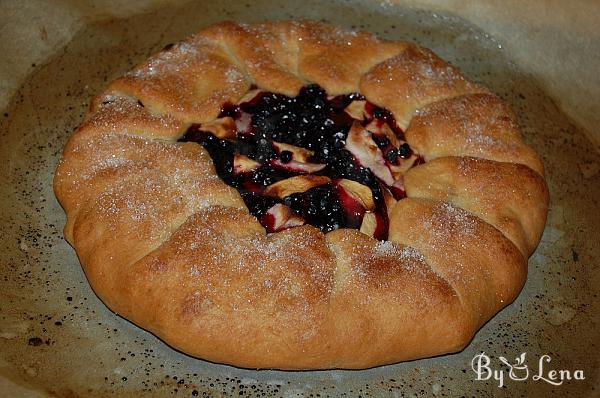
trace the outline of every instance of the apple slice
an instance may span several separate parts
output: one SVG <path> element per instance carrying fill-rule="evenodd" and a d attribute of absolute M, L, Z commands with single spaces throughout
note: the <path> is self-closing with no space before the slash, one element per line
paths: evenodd
<path fill-rule="evenodd" d="M 375 213 L 369 212 L 364 214 L 361 226 L 360 227 L 360 232 L 372 237 L 373 237 L 375 232 L 377 228 L 377 219 Z"/>
<path fill-rule="evenodd" d="M 237 130 L 236 123 L 233 118 L 229 117 L 223 117 L 215 120 L 211 122 L 201 124 L 200 129 L 203 131 L 207 131 L 211 133 L 215 136 L 221 139 L 235 139 Z"/>
<path fill-rule="evenodd" d="M 291 172 L 300 173 L 315 173 L 325 168 L 326 164 L 308 162 L 309 160 L 314 154 L 314 152 L 305 148 L 300 147 L 284 143 L 273 141 L 273 146 L 280 155 L 284 151 L 289 151 L 292 155 L 292 160 L 288 162 L 284 162 L 279 158 L 271 160 L 271 163 L 274 167 Z"/>
<path fill-rule="evenodd" d="M 368 187 L 355 181 L 347 179 L 340 179 L 335 181 L 335 185 L 346 194 L 350 196 L 355 200 L 363 207 L 367 210 L 372 210 L 375 208 L 375 204 L 372 193 L 371 189 Z"/>
<path fill-rule="evenodd" d="M 257 96 L 261 93 L 261 90 L 259 89 L 252 89 L 254 90 L 250 90 L 236 103 L 240 104 L 248 102 L 250 102 Z"/>
<path fill-rule="evenodd" d="M 364 214 L 362 223 L 360 228 L 360 232 L 379 240 L 383 240 L 387 239 L 387 224 L 385 218 L 379 213 L 372 212 L 368 212 Z"/>
<path fill-rule="evenodd" d="M 394 179 L 389 169 L 386 164 L 385 160 L 381 151 L 373 140 L 370 132 L 363 127 L 358 122 L 354 122 L 348 134 L 346 141 L 345 148 L 354 155 L 358 162 L 363 166 L 368 168 L 379 178 L 389 186 L 394 183 Z"/>
<path fill-rule="evenodd" d="M 256 168 L 260 167 L 260 163 L 244 155 L 237 153 L 234 156 L 233 171 L 235 174 L 239 174 L 249 172 L 256 169 Z"/>
<path fill-rule="evenodd" d="M 334 182 L 338 197 L 346 218 L 347 225 L 351 228 L 358 228 L 361 224 L 362 218 L 366 211 L 375 209 L 375 205 L 372 193 L 369 187 L 352 180 L 344 179 L 339 179 Z"/>
<path fill-rule="evenodd" d="M 394 206 L 397 201 L 391 191 L 386 187 L 382 186 L 381 188 L 383 193 L 383 196 L 387 211 L 388 215 L 389 215 L 393 206 Z"/>
<path fill-rule="evenodd" d="M 236 118 L 235 122 L 238 134 L 245 135 L 252 135 L 253 133 L 251 122 L 252 120 L 252 115 L 238 108 L 239 110 L 238 116 Z M 252 102 L 257 96 L 261 94 L 261 90 L 257 89 L 254 89 L 247 92 L 236 104 L 242 104 Z"/>
<path fill-rule="evenodd" d="M 418 154 L 417 156 L 414 152 L 411 156 L 405 159 L 398 156 L 398 164 L 396 165 L 389 163 L 389 168 L 395 180 L 400 179 L 415 163 L 418 159 Z"/>
<path fill-rule="evenodd" d="M 284 151 L 288 151 L 292 153 L 292 159 L 298 162 L 309 163 L 309 159 L 314 155 L 314 151 L 309 150 L 305 148 L 300 147 L 284 143 L 273 141 L 273 145 L 277 152 L 280 153 Z"/>
<path fill-rule="evenodd" d="M 279 158 L 270 161 L 271 165 L 278 169 L 283 170 L 294 173 L 315 173 L 323 169 L 328 165 L 319 163 L 304 163 L 293 160 L 287 163 L 282 162 Z"/>
<path fill-rule="evenodd" d="M 289 228 L 302 225 L 305 223 L 304 219 L 300 216 L 296 214 L 286 205 L 279 203 L 271 207 L 261 218 L 261 222 L 266 228 L 269 233 L 276 232 Z"/>
<path fill-rule="evenodd" d="M 238 134 L 245 135 L 252 135 L 251 116 L 248 112 L 240 111 L 240 116 L 236 118 L 235 123 Z"/>
<path fill-rule="evenodd" d="M 311 175 L 301 175 L 288 178 L 277 182 L 266 187 L 264 193 L 269 196 L 279 197 L 281 199 L 293 194 L 304 192 L 314 187 L 326 184 L 331 182 L 330 177 Z"/>
<path fill-rule="evenodd" d="M 355 100 L 350 103 L 344 110 L 348 115 L 355 119 L 362 121 L 368 115 L 365 108 L 366 104 L 366 100 Z"/>

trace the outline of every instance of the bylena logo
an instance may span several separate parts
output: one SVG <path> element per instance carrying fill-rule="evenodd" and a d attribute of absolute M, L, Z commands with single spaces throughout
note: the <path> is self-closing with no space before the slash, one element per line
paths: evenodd
<path fill-rule="evenodd" d="M 583 370 L 574 370 L 574 371 L 563 369 L 558 370 L 550 368 L 551 357 L 548 355 L 542 355 L 537 362 L 537 369 L 529 367 L 526 360 L 526 353 L 523 353 L 519 356 L 515 358 L 515 362 L 511 364 L 505 357 L 501 356 L 497 359 L 499 360 L 498 368 L 494 368 L 490 357 L 484 351 L 482 353 L 475 355 L 471 362 L 472 369 L 476 375 L 475 380 L 488 380 L 493 379 L 497 381 L 500 388 L 505 385 L 506 375 L 510 380 L 517 381 L 524 381 L 528 380 L 544 382 L 557 386 L 562 385 L 565 381 L 572 380 L 580 381 L 585 379 Z"/>

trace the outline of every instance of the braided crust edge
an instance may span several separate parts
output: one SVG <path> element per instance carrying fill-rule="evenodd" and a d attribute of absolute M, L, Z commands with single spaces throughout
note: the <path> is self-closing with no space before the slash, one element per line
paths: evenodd
<path fill-rule="evenodd" d="M 54 190 L 67 215 L 65 238 L 74 246 L 94 291 L 111 309 L 184 352 L 211 361 L 252 368 L 308 369 L 364 368 L 461 350 L 488 319 L 516 298 L 526 279 L 527 259 L 537 245 L 545 224 L 549 198 L 542 163 L 534 151 L 523 143 L 514 115 L 499 98 L 471 82 L 429 50 L 409 43 L 380 40 L 367 33 L 342 30 L 321 22 L 297 21 L 248 25 L 229 22 L 213 25 L 186 40 L 168 47 L 114 82 L 93 100 L 88 116 L 66 145 L 54 179 Z M 220 180 L 206 151 L 199 144 L 175 142 L 190 124 L 214 120 L 224 102 L 237 102 L 253 84 L 265 90 L 294 95 L 308 82 L 318 83 L 332 95 L 360 91 L 368 100 L 393 112 L 410 145 L 428 160 L 405 174 L 406 198 L 391 207 L 389 241 L 379 242 L 355 230 L 343 229 L 324 234 L 308 225 L 269 235 L 248 212 L 238 192 Z"/>

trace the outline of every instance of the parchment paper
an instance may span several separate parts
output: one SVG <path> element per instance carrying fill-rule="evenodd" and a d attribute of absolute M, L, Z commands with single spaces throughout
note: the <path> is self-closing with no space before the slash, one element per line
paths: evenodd
<path fill-rule="evenodd" d="M 494 1 L 468 0 L 384 0 L 372 2 L 384 7 L 408 6 L 420 9 L 445 11 L 465 18 L 496 38 L 521 69 L 530 73 L 540 81 L 550 95 L 575 121 L 588 130 L 590 138 L 600 147 L 600 72 L 600 2 L 596 0 L 516 0 Z M 0 5 L 0 53 L 4 55 L 4 62 L 0 64 L 0 109 L 4 108 L 15 91 L 35 66 L 40 64 L 71 39 L 78 29 L 94 20 L 126 16 L 151 10 L 175 2 L 171 0 L 27 0 L 4 0 Z"/>

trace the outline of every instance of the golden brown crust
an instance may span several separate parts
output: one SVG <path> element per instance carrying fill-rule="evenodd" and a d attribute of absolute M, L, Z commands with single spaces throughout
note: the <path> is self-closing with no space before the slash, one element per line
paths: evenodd
<path fill-rule="evenodd" d="M 489 94 L 476 94 L 455 97 L 432 103 L 422 108 L 411 121 L 405 135 L 408 143 L 428 160 L 446 156 L 465 156 L 478 157 L 503 162 L 520 163 L 528 166 L 543 176 L 544 172 L 543 165 L 539 157 L 532 148 L 528 147 L 523 141 L 514 115 L 507 106 L 497 96 Z"/>
<path fill-rule="evenodd" d="M 138 99 L 147 107 L 158 113 L 168 114 L 187 123 L 194 122 L 198 123 L 210 121 L 218 115 L 223 104 L 227 102 L 236 102 L 248 89 L 250 84 L 241 70 L 234 64 L 229 56 L 220 45 L 204 35 L 195 35 L 164 50 L 122 77 L 112 82 L 109 87 L 110 91 L 121 92 Z"/>
<path fill-rule="evenodd" d="M 85 141 L 96 135 L 117 134 L 143 137 L 149 139 L 172 139 L 178 137 L 184 132 L 186 125 L 169 114 L 153 114 L 139 101 L 135 98 L 120 95 L 119 93 L 111 94 L 107 92 L 93 99 L 89 114 L 85 121 L 79 126 L 75 134 L 71 136 L 64 149 L 65 153 L 78 143 Z"/>
<path fill-rule="evenodd" d="M 293 31 L 286 24 L 278 23 L 266 23 L 251 25 L 226 22 L 209 27 L 203 34 L 220 44 L 239 67 L 256 85 L 268 91 L 279 92 L 294 97 L 306 82 L 297 75 L 297 67 L 298 49 L 293 46 L 286 46 L 287 43 L 294 42 Z"/>
<path fill-rule="evenodd" d="M 376 65 L 363 75 L 360 82 L 360 91 L 370 100 L 376 104 L 392 111 L 400 127 L 405 130 L 414 113 L 424 106 L 444 99 L 466 94 L 485 92 L 484 88 L 470 82 L 463 77 L 458 70 L 445 62 L 437 56 L 431 50 L 414 45 L 410 45 L 402 52 Z"/>
<path fill-rule="evenodd" d="M 335 264 L 331 253 L 326 246 L 324 235 L 311 226 L 303 226 L 267 236 L 258 222 L 246 212 L 218 207 L 213 207 L 195 214 L 165 244 L 145 258 L 133 265 L 134 272 L 125 277 L 130 281 L 123 301 L 134 307 L 124 313 L 134 320 L 145 323 L 149 329 L 184 351 L 212 361 L 230 363 L 233 357 L 238 366 L 295 368 L 314 367 L 321 361 L 315 359 L 323 345 L 327 327 L 327 311 L 333 284 Z M 155 290 L 157 279 L 166 287 L 162 293 Z M 164 301 L 165 290 L 173 299 Z"/>
<path fill-rule="evenodd" d="M 452 286 L 459 296 L 464 312 L 455 316 L 464 317 L 468 325 L 467 330 L 476 330 L 494 314 L 515 298 L 523 286 L 527 272 L 525 259 L 518 249 L 495 228 L 464 210 L 443 202 L 407 198 L 396 203 L 390 217 L 390 226 L 389 239 L 394 242 L 401 242 L 420 251 L 432 269 Z"/>
<path fill-rule="evenodd" d="M 140 224 L 151 215 L 162 199 L 167 207 L 179 203 L 190 214 L 202 206 L 221 204 L 241 208 L 245 207 L 237 191 L 227 185 L 216 175 L 209 155 L 198 145 L 146 140 L 110 132 L 104 135 L 97 135 L 67 147 L 55 174 L 54 189 L 67 213 L 67 223 L 64 236 L 73 244 L 73 228 L 76 218 L 81 223 L 79 213 L 93 206 L 99 206 L 96 212 L 98 219 L 92 222 L 91 229 L 110 223 L 113 229 L 126 229 L 130 226 L 140 232 Z M 124 217 L 122 223 L 112 220 L 118 216 Z M 174 196 L 169 196 L 166 192 L 171 192 Z M 102 200 L 107 203 L 99 205 Z M 149 204 L 153 200 L 158 203 Z"/>
<path fill-rule="evenodd" d="M 337 258 L 336 281 L 336 291 L 332 297 L 331 310 L 335 327 L 332 339 L 338 347 L 334 357 L 337 367 L 352 368 L 361 368 L 411 359 L 425 357 L 460 350 L 470 339 L 473 332 L 458 314 L 462 312 L 460 300 L 452 286 L 432 270 L 421 252 L 411 247 L 387 241 L 379 242 L 355 230 L 341 229 L 326 235 Z"/>
<path fill-rule="evenodd" d="M 66 145 L 54 179 L 54 189 L 67 214 L 65 237 L 74 246 L 94 290 L 109 307 L 184 352 L 208 360 L 246 367 L 294 369 L 362 368 L 456 351 L 465 346 L 482 324 L 516 297 L 526 277 L 526 256 L 533 251 L 542 232 L 548 200 L 542 165 L 535 153 L 523 143 L 511 111 L 499 100 L 427 50 L 409 43 L 382 41 L 366 33 L 349 32 L 317 21 L 250 24 L 219 23 L 161 52 L 113 83 L 93 101 L 89 116 Z M 379 242 L 355 230 L 341 229 L 324 235 L 312 226 L 300 226 L 269 235 L 245 207 L 238 192 L 218 178 L 208 153 L 200 145 L 174 142 L 190 124 L 212 122 L 225 102 L 237 102 L 254 83 L 260 89 L 295 95 L 303 84 L 318 83 L 332 95 L 361 91 L 369 101 L 390 109 L 406 133 L 407 142 L 428 161 L 408 171 L 404 181 L 408 198 L 397 202 L 387 194 L 390 225 L 389 241 Z"/>
<path fill-rule="evenodd" d="M 545 225 L 549 202 L 548 190 L 542 177 L 526 166 L 515 163 L 504 163 L 468 157 L 445 157 L 438 158 L 411 169 L 406 173 L 404 182 L 408 197 L 431 199 L 450 203 L 468 211 L 497 228 L 517 246 L 526 257 L 532 254 L 539 241 Z"/>
<path fill-rule="evenodd" d="M 403 51 L 408 45 L 408 43 L 383 41 L 376 38 L 372 35 L 364 32 L 353 32 L 322 23 L 310 22 L 300 22 L 292 25 L 297 35 L 299 52 L 298 61 L 298 74 L 308 81 L 317 82 L 331 95 L 336 95 L 360 91 L 360 79 L 375 65 Z"/>

